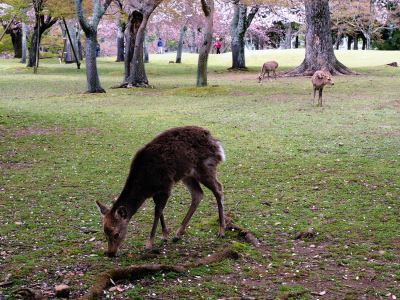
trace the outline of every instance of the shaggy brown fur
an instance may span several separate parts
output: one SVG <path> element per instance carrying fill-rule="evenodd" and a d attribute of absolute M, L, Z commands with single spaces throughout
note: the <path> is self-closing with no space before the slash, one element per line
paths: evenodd
<path fill-rule="evenodd" d="M 212 191 L 217 201 L 219 216 L 219 234 L 223 237 L 225 226 L 223 207 L 223 189 L 217 178 L 217 165 L 224 160 L 224 151 L 219 141 L 212 137 L 209 131 L 200 127 L 188 126 L 170 129 L 162 133 L 138 151 L 133 160 L 130 172 L 123 190 L 118 199 L 110 209 L 98 202 L 97 204 L 103 217 L 103 228 L 108 241 L 108 255 L 114 256 L 122 242 L 125 238 L 129 221 L 147 198 L 152 197 L 155 203 L 155 215 L 150 237 L 146 245 L 147 250 L 153 248 L 153 241 L 158 223 L 160 219 L 164 239 L 166 239 L 169 231 L 166 226 L 163 214 L 163 210 L 166 204 L 175 183 L 182 180 L 192 195 L 192 202 L 188 212 L 174 238 L 178 240 L 185 231 L 187 225 L 203 196 L 203 192 L 200 186 L 200 182 Z"/>
<path fill-rule="evenodd" d="M 269 61 L 265 63 L 264 63 L 259 76 L 258 78 L 260 83 L 265 77 L 266 72 L 268 80 L 270 77 L 270 72 L 272 72 L 274 76 L 275 80 L 277 76 L 276 74 L 276 70 L 278 67 L 278 63 L 275 61 Z"/>
<path fill-rule="evenodd" d="M 312 81 L 314 93 L 313 104 L 314 104 L 317 89 L 319 92 L 318 106 L 322 106 L 322 93 L 325 86 L 326 85 L 334 85 L 331 74 L 329 72 L 320 70 L 316 71 L 312 77 Z"/>

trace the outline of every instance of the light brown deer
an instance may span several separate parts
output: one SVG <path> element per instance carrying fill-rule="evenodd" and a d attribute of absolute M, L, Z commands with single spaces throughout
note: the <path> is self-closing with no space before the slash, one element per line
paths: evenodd
<path fill-rule="evenodd" d="M 314 89 L 313 106 L 315 100 L 316 92 L 318 89 L 319 93 L 318 106 L 322 107 L 322 95 L 325 85 L 334 85 L 331 74 L 327 71 L 319 70 L 317 71 L 316 71 L 312 77 L 313 91 Z"/>
<path fill-rule="evenodd" d="M 259 80 L 259 84 L 265 78 L 265 74 L 267 74 L 267 77 L 269 80 L 270 76 L 270 72 L 272 72 L 274 76 L 275 80 L 277 78 L 276 71 L 279 65 L 278 64 L 276 61 L 269 61 L 265 63 L 264 63 L 259 76 L 258 78 Z"/>
<path fill-rule="evenodd" d="M 187 227 L 188 223 L 203 197 L 203 193 L 200 183 L 212 191 L 217 202 L 219 217 L 219 236 L 224 236 L 225 225 L 223 201 L 223 187 L 217 179 L 217 165 L 226 158 L 221 143 L 212 136 L 208 130 L 198 127 L 188 126 L 170 129 L 162 133 L 136 153 L 131 165 L 130 172 L 124 187 L 119 197 L 110 209 L 100 203 L 96 202 L 101 213 L 104 232 L 108 242 L 108 256 L 115 256 L 126 235 L 129 221 L 142 205 L 146 199 L 152 197 L 155 204 L 154 220 L 149 239 L 146 244 L 146 249 L 152 249 L 157 226 L 160 219 L 164 239 L 167 239 L 169 231 L 164 220 L 163 211 L 174 185 L 181 180 L 188 189 L 191 195 L 192 201 L 189 209 L 179 228 L 176 233 L 174 240 L 180 239 Z"/>

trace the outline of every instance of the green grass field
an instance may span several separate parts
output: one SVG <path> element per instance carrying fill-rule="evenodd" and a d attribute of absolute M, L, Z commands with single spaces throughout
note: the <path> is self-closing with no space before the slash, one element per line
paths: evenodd
<path fill-rule="evenodd" d="M 183 65 L 167 64 L 174 54 L 151 55 L 151 63 L 146 66 L 152 89 L 109 89 L 123 80 L 123 65 L 110 59 L 99 60 L 100 79 L 107 94 L 85 95 L 85 70 L 76 70 L 74 65 L 61 65 L 54 60 L 42 60 L 38 76 L 14 60 L 0 60 L 0 299 L 14 299 L 16 289 L 28 286 L 54 298 L 53 286 L 64 282 L 72 288 L 72 299 L 86 292 L 100 272 L 116 267 L 147 263 L 175 264 L 194 260 L 225 248 L 232 248 L 241 252 L 240 259 L 196 268 L 185 274 L 166 273 L 131 282 L 116 282 L 119 290 L 108 291 L 106 296 L 115 299 L 162 299 L 243 297 L 250 296 L 260 299 L 393 299 L 400 294 L 400 69 L 383 65 L 400 59 L 400 52 L 344 51 L 336 53 L 340 60 L 362 75 L 335 77 L 335 86 L 325 89 L 323 109 L 312 106 L 310 78 L 282 78 L 258 84 L 256 78 L 262 61 L 276 59 L 284 71 L 302 62 L 303 50 L 249 52 L 247 59 L 250 72 L 228 73 L 230 54 L 211 55 L 209 70 L 209 88 L 195 88 L 196 55 L 184 54 Z M 94 204 L 95 199 L 109 204 L 120 192 L 127 175 L 131 159 L 136 150 L 166 128 L 190 124 L 207 127 L 224 145 L 228 160 L 219 167 L 220 178 L 225 190 L 225 206 L 237 224 L 253 232 L 262 243 L 257 250 L 229 231 L 224 239 L 218 238 L 216 202 L 209 191 L 192 219 L 187 233 L 180 242 L 163 244 L 157 239 L 160 255 L 144 257 L 144 243 L 151 229 L 153 205 L 150 199 L 132 219 L 127 239 L 118 257 L 112 260 L 104 256 L 105 240 L 101 232 L 99 214 Z M 177 229 L 191 201 L 188 193 L 180 183 L 175 189 L 164 213 L 168 224 L 173 231 Z M 295 240 L 296 234 L 313 227 L 314 236 Z M 97 229 L 97 233 L 85 234 L 73 226 Z"/>

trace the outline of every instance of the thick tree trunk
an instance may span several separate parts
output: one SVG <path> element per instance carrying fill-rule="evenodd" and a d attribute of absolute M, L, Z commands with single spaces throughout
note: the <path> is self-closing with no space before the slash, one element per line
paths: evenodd
<path fill-rule="evenodd" d="M 333 48 L 330 23 L 329 0 L 305 0 L 306 24 L 306 51 L 305 58 L 301 65 L 294 69 L 285 73 L 285 75 L 292 76 L 304 75 L 307 76 L 313 75 L 318 70 L 325 70 L 334 75 L 339 74 L 355 74 L 338 61 L 335 56 Z"/>
<path fill-rule="evenodd" d="M 27 28 L 26 23 L 23 22 L 22 25 L 22 50 L 20 63 L 26 64 L 27 50 Z"/>
<path fill-rule="evenodd" d="M 69 20 L 64 23 L 64 26 L 66 42 L 64 55 L 64 59 L 65 63 L 73 63 L 77 61 L 78 60 L 79 62 L 79 57 L 74 57 L 79 55 L 77 53 L 78 49 L 78 42 L 76 38 L 77 37 L 77 33 L 76 31 L 77 29 L 75 25 L 76 20 Z"/>
<path fill-rule="evenodd" d="M 232 58 L 232 65 L 231 69 L 246 69 L 245 58 L 245 43 L 244 39 L 247 27 L 246 21 L 247 17 L 247 7 L 244 5 L 238 3 L 234 3 L 234 14 L 231 25 L 231 34 L 232 42 L 231 40 Z"/>
<path fill-rule="evenodd" d="M 33 31 L 32 35 L 31 40 L 29 51 L 28 67 L 35 67 L 36 65 L 36 57 L 38 41 L 38 32 L 37 28 L 34 28 Z M 40 41 L 39 42 L 40 44 Z"/>
<path fill-rule="evenodd" d="M 12 42 L 14 51 L 14 58 L 21 58 L 22 56 L 22 31 L 20 30 L 14 30 L 16 31 L 12 31 L 10 35 L 11 35 Z"/>
<path fill-rule="evenodd" d="M 206 18 L 206 24 L 204 32 L 204 37 L 203 42 L 200 48 L 199 53 L 197 73 L 197 87 L 207 86 L 207 78 L 208 58 L 212 43 L 213 27 L 214 4 L 214 0 L 201 0 L 202 8 Z"/>
<path fill-rule="evenodd" d="M 371 37 L 369 33 L 365 32 L 363 32 L 363 34 L 366 40 L 366 50 L 370 50 L 371 48 Z"/>
<path fill-rule="evenodd" d="M 347 37 L 347 50 L 351 50 L 351 46 L 353 41 L 353 37 L 349 35 Z"/>
<path fill-rule="evenodd" d="M 87 93 L 103 93 L 106 91 L 101 87 L 98 73 L 97 67 L 96 52 L 96 47 L 98 42 L 97 39 L 97 32 L 86 33 L 86 66 L 87 88 Z"/>
<path fill-rule="evenodd" d="M 359 39 L 357 35 L 354 37 L 354 41 L 353 50 L 358 50 L 358 43 Z"/>
<path fill-rule="evenodd" d="M 126 27 L 126 23 L 120 20 L 118 23 L 117 42 L 117 57 L 116 62 L 120 62 L 124 61 L 125 43 L 124 38 L 124 34 Z"/>
<path fill-rule="evenodd" d="M 362 39 L 362 44 L 363 42 L 362 46 L 362 50 L 366 50 L 367 42 L 366 38 L 362 35 L 361 37 Z"/>
<path fill-rule="evenodd" d="M 147 31 L 145 31 L 144 46 L 144 63 L 149 63 L 149 59 L 148 42 L 148 36 Z"/>
<path fill-rule="evenodd" d="M 291 49 L 292 31 L 292 26 L 291 22 L 289 22 L 285 24 L 285 38 L 284 49 Z"/>
<path fill-rule="evenodd" d="M 182 53 L 184 41 L 185 33 L 186 35 L 187 28 L 186 24 L 181 28 L 180 35 L 180 36 L 178 44 L 177 54 L 176 59 L 176 63 L 181 63 L 182 57 Z"/>
<path fill-rule="evenodd" d="M 145 71 L 144 60 L 144 47 L 145 31 L 147 24 L 148 19 L 149 15 L 145 15 L 141 12 L 134 10 L 129 15 L 126 33 L 127 37 L 126 42 L 125 69 L 124 81 L 121 85 L 121 87 L 148 87 L 148 81 L 147 76 Z"/>
<path fill-rule="evenodd" d="M 231 24 L 231 35 L 232 39 L 231 43 L 232 53 L 232 67 L 229 69 L 246 69 L 245 58 L 245 34 L 253 19 L 258 10 L 258 6 L 252 8 L 248 16 L 247 13 L 247 6 L 236 1 L 232 4 L 234 4 L 234 12 Z"/>

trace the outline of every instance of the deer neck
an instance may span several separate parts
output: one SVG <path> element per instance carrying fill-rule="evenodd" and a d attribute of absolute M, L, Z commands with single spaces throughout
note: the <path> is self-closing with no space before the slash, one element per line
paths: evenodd
<path fill-rule="evenodd" d="M 119 207 L 124 206 L 127 210 L 129 219 L 130 218 L 139 210 L 139 209 L 143 204 L 145 200 L 145 197 L 142 197 L 137 191 L 133 190 L 128 191 L 124 189 L 111 209 L 115 210 Z"/>

